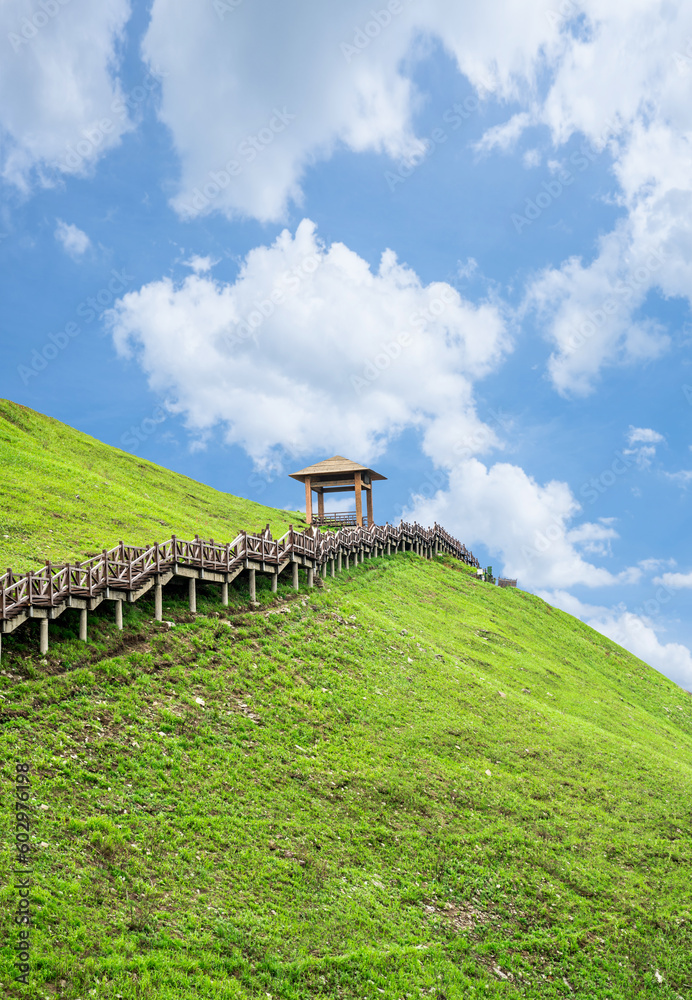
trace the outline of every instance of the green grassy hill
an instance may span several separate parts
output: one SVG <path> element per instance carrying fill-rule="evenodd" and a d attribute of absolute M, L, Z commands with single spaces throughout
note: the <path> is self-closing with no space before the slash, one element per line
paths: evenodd
<path fill-rule="evenodd" d="M 16 573 L 38 568 L 49 558 L 56 563 L 79 560 L 117 544 L 121 540 L 134 545 L 166 540 L 174 533 L 183 538 L 193 538 L 197 532 L 221 541 L 231 541 L 240 529 L 253 530 L 269 523 L 276 538 L 285 532 L 291 519 L 300 528 L 303 515 L 293 515 L 224 493 L 106 445 L 59 422 L 14 403 L 0 399 L 0 574 L 9 565 Z"/>
<path fill-rule="evenodd" d="M 126 610 L 126 631 L 117 634 L 105 604 L 90 620 L 90 645 L 76 642 L 77 612 L 67 611 L 55 624 L 50 654 L 40 661 L 30 626 L 6 640 L 0 676 L 1 870 L 12 871 L 15 828 L 13 781 L 18 761 L 32 767 L 29 810 L 33 864 L 30 988 L 14 984 L 17 891 L 9 875 L 0 890 L 0 980 L 8 997 L 91 998 L 401 998 L 691 998 L 692 698 L 606 638 L 534 596 L 477 582 L 471 570 L 445 557 L 427 563 L 410 553 L 368 561 L 305 595 L 258 580 L 259 610 L 250 610 L 242 577 L 236 582 L 231 608 L 218 604 L 218 588 L 202 584 L 194 617 L 174 586 L 164 591 L 164 623 L 155 623 L 146 598 Z"/>

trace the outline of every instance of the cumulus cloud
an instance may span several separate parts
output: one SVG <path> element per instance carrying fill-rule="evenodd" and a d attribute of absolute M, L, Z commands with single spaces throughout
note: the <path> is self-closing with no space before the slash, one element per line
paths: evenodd
<path fill-rule="evenodd" d="M 214 265 L 218 262 L 209 256 L 203 256 L 195 254 L 191 256 L 188 260 L 183 262 L 185 266 L 187 266 L 192 269 L 195 274 L 205 273 L 211 270 Z"/>
<path fill-rule="evenodd" d="M 266 9 L 258 4 L 192 6 L 175 0 L 153 0 L 151 21 L 143 46 L 145 57 L 168 73 L 163 85 L 162 119 L 169 127 L 181 160 L 180 188 L 172 203 L 183 217 L 215 210 L 230 215 L 251 215 L 266 221 L 282 219 L 289 201 L 301 202 L 301 179 L 312 162 L 330 157 L 337 148 L 381 152 L 402 160 L 425 151 L 410 122 L 419 100 L 409 72 L 420 38 L 438 38 L 479 92 L 511 99 L 531 90 L 539 69 L 538 59 L 565 45 L 558 29 L 521 3 L 459 4 L 450 0 L 431 0 L 423 5 L 401 0 L 374 6 L 366 0 L 335 0 L 327 6 L 299 0 L 289 5 L 272 4 L 272 31 L 266 31 Z"/>
<path fill-rule="evenodd" d="M 80 258 L 91 245 L 91 241 L 86 233 L 73 224 L 68 224 L 58 218 L 54 235 L 56 239 L 63 247 L 68 254 L 76 260 Z"/>
<path fill-rule="evenodd" d="M 261 467 L 279 467 L 283 451 L 295 456 L 316 452 L 344 453 L 369 463 L 383 451 L 388 441 L 406 428 L 416 428 L 428 450 L 445 451 L 455 435 L 477 433 L 481 452 L 496 443 L 494 433 L 480 434 L 482 424 L 474 410 L 473 383 L 494 369 L 511 345 L 501 312 L 493 303 L 469 304 L 446 282 L 425 284 L 390 251 L 384 252 L 377 271 L 342 243 L 321 244 L 311 221 L 303 219 L 294 236 L 285 229 L 271 246 L 258 247 L 248 254 L 234 283 L 216 282 L 210 274 L 192 274 L 177 284 L 167 277 L 120 298 L 110 316 L 115 344 L 122 356 L 135 355 L 149 377 L 151 388 L 167 397 L 174 411 L 185 414 L 189 427 L 202 434 L 217 424 L 225 425 L 227 442 L 241 444 Z"/>
<path fill-rule="evenodd" d="M 663 435 L 651 429 L 645 428 L 636 428 L 630 424 L 627 437 L 628 443 L 631 447 L 634 443 L 643 442 L 649 444 L 662 443 L 665 439 Z"/>
<path fill-rule="evenodd" d="M 0 6 L 0 29 L 4 50 L 0 65 L 0 171 L 3 179 L 25 192 L 29 191 L 33 175 L 48 185 L 60 174 L 85 174 L 102 153 L 118 143 L 124 131 L 130 127 L 119 83 L 115 80 L 116 48 L 130 14 L 129 0 L 111 0 L 107 3 L 93 3 L 88 0 L 36 4 L 28 0 L 6 0 Z"/>
<path fill-rule="evenodd" d="M 671 572 L 665 573 L 658 577 L 654 578 L 653 583 L 673 589 L 683 589 L 692 588 L 692 572 L 686 573 L 676 573 Z"/>
<path fill-rule="evenodd" d="M 608 555 L 611 541 L 619 536 L 608 523 L 575 523 L 581 509 L 566 483 L 554 481 L 541 485 L 518 466 L 498 462 L 489 468 L 477 458 L 462 458 L 449 471 L 448 486 L 434 491 L 422 483 L 419 495 L 414 494 L 412 504 L 404 513 L 404 517 L 426 523 L 440 522 L 472 547 L 480 543 L 502 561 L 503 572 L 526 588 L 547 587 L 563 588 L 579 584 L 594 587 L 636 582 L 642 574 L 637 567 L 615 574 L 588 561 L 583 554 Z"/>
<path fill-rule="evenodd" d="M 535 311 L 553 349 L 548 371 L 558 391 L 566 395 L 590 393 L 605 366 L 642 363 L 665 353 L 670 343 L 666 329 L 635 314 L 653 288 L 668 296 L 689 296 L 692 285 L 692 107 L 688 96 L 692 73 L 692 7 L 678 0 L 667 3 L 664 16 L 657 0 L 626 5 L 614 0 L 583 0 L 577 18 L 546 10 L 543 17 L 528 0 L 474 4 L 440 0 L 419 4 L 398 0 L 376 9 L 365 0 L 338 0 L 324 7 L 305 0 L 272 8 L 272 32 L 266 32 L 264 7 L 254 4 L 183 5 L 177 0 L 154 0 L 143 48 L 146 59 L 166 72 L 160 116 L 170 129 L 181 163 L 180 185 L 172 203 L 184 218 L 213 211 L 268 220 L 281 219 L 291 201 L 301 204 L 301 181 L 311 165 L 344 147 L 356 152 L 377 151 L 402 160 L 425 151 L 411 124 L 421 98 L 411 81 L 415 61 L 430 51 L 428 41 L 440 42 L 481 97 L 512 106 L 507 122 L 492 127 L 478 144 L 482 153 L 511 154 L 526 128 L 547 127 L 555 150 L 579 133 L 595 154 L 607 148 L 613 167 L 613 199 L 623 212 L 615 229 L 601 238 L 593 260 L 571 259 L 538 275 L 526 297 L 525 308 Z M 524 162 L 539 161 L 535 149 Z"/>
<path fill-rule="evenodd" d="M 627 611 L 624 607 L 610 608 L 585 604 L 568 592 L 559 590 L 551 592 L 539 592 L 540 596 L 549 603 L 584 621 L 591 627 L 620 645 L 688 691 L 692 689 L 692 654 L 686 646 L 678 643 L 666 643 L 661 641 L 653 624 L 649 618 Z"/>

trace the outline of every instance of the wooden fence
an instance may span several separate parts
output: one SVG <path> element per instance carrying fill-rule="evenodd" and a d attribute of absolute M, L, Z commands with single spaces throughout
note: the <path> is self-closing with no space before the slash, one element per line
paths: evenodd
<path fill-rule="evenodd" d="M 172 537 L 169 541 L 145 547 L 127 546 L 123 542 L 84 562 L 54 567 L 48 561 L 42 570 L 16 576 L 10 568 L 0 579 L 0 655 L 2 635 L 10 633 L 33 617 L 41 621 L 40 646 L 42 654 L 48 650 L 48 624 L 69 608 L 80 609 L 80 639 L 87 640 L 87 616 L 105 600 L 114 601 L 116 625 L 122 629 L 122 602 L 133 603 L 153 588 L 155 592 L 155 618 L 162 619 L 162 588 L 174 577 L 188 578 L 190 610 L 196 611 L 196 580 L 220 583 L 222 603 L 228 604 L 228 585 L 245 569 L 249 574 L 250 601 L 256 601 L 256 572 L 270 575 L 275 593 L 279 575 L 291 565 L 293 586 L 298 590 L 300 566 L 307 572 L 307 585 L 313 587 L 315 571 L 325 576 L 371 557 L 408 549 L 430 559 L 442 551 L 476 568 L 480 564 L 470 551 L 438 525 L 428 528 L 403 522 L 398 526 L 344 527 L 339 530 L 322 532 L 314 526 L 300 533 L 291 528 L 282 538 L 273 539 L 268 527 L 257 535 L 241 532 L 230 544 L 196 538 L 191 542 Z"/>

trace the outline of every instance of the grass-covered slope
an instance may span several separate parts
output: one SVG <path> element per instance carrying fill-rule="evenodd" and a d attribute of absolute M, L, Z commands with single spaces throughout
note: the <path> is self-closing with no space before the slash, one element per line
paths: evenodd
<path fill-rule="evenodd" d="M 6 807 L 2 811 L 2 869 L 11 868 L 11 782 L 17 760 L 33 767 L 30 809 L 34 861 L 31 988 L 12 986 L 15 890 L 6 878 L 0 891 L 0 970 L 9 997 L 115 998 L 455 998 L 508 997 L 669 1000 L 692 997 L 691 869 L 692 699 L 669 681 L 587 626 L 530 595 L 478 583 L 464 566 L 439 558 L 433 565 L 407 553 L 364 564 L 298 600 L 285 588 L 275 598 L 262 580 L 260 611 L 250 612 L 240 579 L 233 608 L 222 608 L 209 584 L 194 618 L 172 588 L 165 592 L 164 615 L 175 627 L 151 623 L 145 600 L 129 609 L 123 643 L 105 611 L 93 617 L 97 647 L 77 644 L 66 613 L 57 625 L 64 631 L 43 665 L 30 655 L 31 645 L 8 647 L 0 682 L 0 757 Z"/>
<path fill-rule="evenodd" d="M 240 529 L 255 530 L 269 523 L 276 536 L 285 532 L 292 517 L 297 528 L 302 518 L 229 495 L 106 445 L 55 420 L 8 401 L 0 399 L 0 575 L 8 565 L 17 573 L 40 567 L 49 558 L 55 563 L 84 559 L 116 544 L 120 540 L 137 545 L 166 540 L 174 533 L 185 539 L 196 535 L 230 542 Z"/>

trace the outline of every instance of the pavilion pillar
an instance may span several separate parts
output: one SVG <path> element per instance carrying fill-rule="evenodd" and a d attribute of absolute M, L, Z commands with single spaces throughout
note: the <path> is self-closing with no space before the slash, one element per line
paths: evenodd
<path fill-rule="evenodd" d="M 366 491 L 367 495 L 367 511 L 368 527 L 372 527 L 374 522 L 373 517 L 373 507 L 372 484 L 370 484 L 370 488 Z"/>
<path fill-rule="evenodd" d="M 318 516 L 321 522 L 324 516 L 324 493 L 321 489 L 318 493 Z"/>
<path fill-rule="evenodd" d="M 306 520 L 307 524 L 312 524 L 312 496 L 311 477 L 307 476 L 305 479 L 306 505 Z"/>
<path fill-rule="evenodd" d="M 355 494 L 356 516 L 357 525 L 361 527 L 363 526 L 362 502 L 362 491 L 361 474 L 358 470 L 354 475 Z"/>

